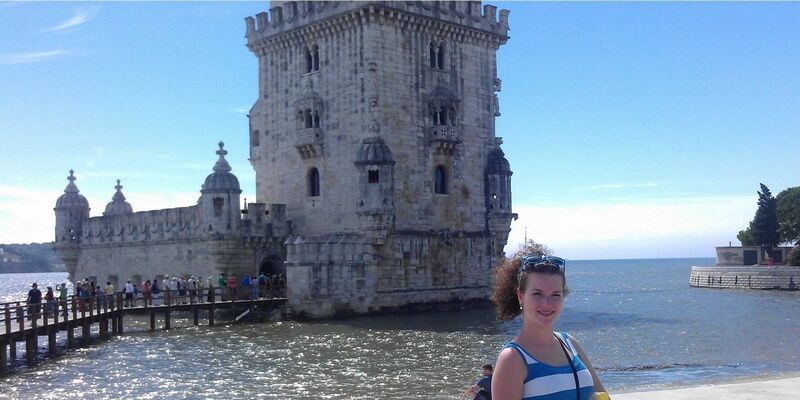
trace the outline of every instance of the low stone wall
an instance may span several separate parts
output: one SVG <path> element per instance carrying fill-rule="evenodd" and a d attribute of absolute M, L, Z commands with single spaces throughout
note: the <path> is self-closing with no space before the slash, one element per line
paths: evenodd
<path fill-rule="evenodd" d="M 780 265 L 772 267 L 759 265 L 753 266 L 717 266 L 709 267 L 693 266 L 690 275 L 690 286 L 697 287 L 743 289 L 765 289 L 788 290 L 800 290 L 800 267 Z"/>

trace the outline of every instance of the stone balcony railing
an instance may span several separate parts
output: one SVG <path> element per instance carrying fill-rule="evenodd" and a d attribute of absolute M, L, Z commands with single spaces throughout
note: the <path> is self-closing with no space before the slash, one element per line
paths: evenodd
<path fill-rule="evenodd" d="M 451 154 L 455 148 L 456 145 L 462 142 L 461 137 L 461 130 L 459 127 L 438 125 L 430 128 L 429 135 L 429 141 L 433 146 L 435 150 L 438 154 Z"/>
<path fill-rule="evenodd" d="M 297 131 L 295 138 L 295 146 L 298 150 L 302 158 L 311 158 L 320 156 L 322 153 L 323 133 L 320 128 L 302 128 Z"/>

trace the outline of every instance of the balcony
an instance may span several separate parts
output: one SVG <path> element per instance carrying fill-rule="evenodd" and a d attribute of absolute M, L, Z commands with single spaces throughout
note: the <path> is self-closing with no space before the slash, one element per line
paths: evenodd
<path fill-rule="evenodd" d="M 303 159 L 318 157 L 322 155 L 323 134 L 321 128 L 302 128 L 297 131 L 294 144 Z"/>
<path fill-rule="evenodd" d="M 429 128 L 429 140 L 437 154 L 441 154 L 452 155 L 456 145 L 462 142 L 461 137 L 461 128 L 453 126 L 437 125 Z"/>

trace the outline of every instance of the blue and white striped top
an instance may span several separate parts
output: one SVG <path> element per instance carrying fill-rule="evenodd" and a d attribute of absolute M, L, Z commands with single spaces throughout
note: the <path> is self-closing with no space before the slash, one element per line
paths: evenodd
<path fill-rule="evenodd" d="M 515 349 L 527 364 L 528 372 L 524 382 L 522 400 L 576 400 L 575 381 L 572 370 L 569 364 L 557 367 L 540 362 L 517 343 L 511 342 L 504 347 Z M 588 400 L 593 392 L 593 377 L 580 358 L 567 333 L 559 332 L 557 334 L 566 344 L 577 372 L 580 389 L 580 399 Z"/>

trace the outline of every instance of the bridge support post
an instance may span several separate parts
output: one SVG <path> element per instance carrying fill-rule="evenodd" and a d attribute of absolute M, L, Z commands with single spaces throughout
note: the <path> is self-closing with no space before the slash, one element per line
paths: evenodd
<path fill-rule="evenodd" d="M 48 351 L 50 355 L 52 355 L 56 354 L 57 348 L 56 338 L 57 326 L 51 326 L 48 332 Z"/>
<path fill-rule="evenodd" d="M 155 330 L 156 317 L 154 311 L 150 311 L 150 330 L 153 331 Z"/>
<path fill-rule="evenodd" d="M 169 290 L 166 291 L 166 295 L 167 307 L 165 313 L 165 330 L 170 330 L 171 328 L 171 304 L 172 306 L 171 291 Z"/>
<path fill-rule="evenodd" d="M 82 314 L 81 318 L 82 322 L 82 341 L 85 346 L 88 346 L 90 342 L 90 336 L 91 334 L 89 320 L 86 316 L 85 314 L 85 310 L 82 310 L 81 314 Z"/>
<path fill-rule="evenodd" d="M 124 327 L 123 324 L 124 312 L 123 303 L 123 299 L 121 294 L 119 294 L 118 297 L 118 310 L 117 325 L 118 323 L 117 332 L 119 335 L 123 334 Z"/>
<path fill-rule="evenodd" d="M 9 337 L 9 358 L 12 360 L 16 360 L 17 356 L 17 352 L 16 349 L 17 345 L 16 340 L 12 339 L 14 338 Z"/>
<path fill-rule="evenodd" d="M 8 361 L 7 356 L 7 345 L 4 341 L 0 346 L 0 374 L 4 374 L 6 372 L 7 368 Z"/>
<path fill-rule="evenodd" d="M 209 326 L 214 326 L 215 308 L 216 289 L 214 288 L 208 288 L 211 292 L 211 303 L 209 307 Z"/>

